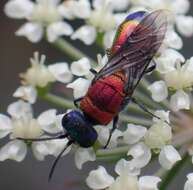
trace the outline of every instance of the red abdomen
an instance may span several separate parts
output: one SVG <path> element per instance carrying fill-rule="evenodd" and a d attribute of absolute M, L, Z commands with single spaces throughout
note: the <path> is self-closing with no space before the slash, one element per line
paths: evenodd
<path fill-rule="evenodd" d="M 100 79 L 90 86 L 86 95 L 81 101 L 80 103 L 80 107 L 82 110 L 84 112 L 99 123 L 99 124 L 104 125 L 108 124 L 121 110 L 122 106 L 125 96 L 124 90 L 125 76 L 122 72 L 119 72 L 102 79 Z"/>

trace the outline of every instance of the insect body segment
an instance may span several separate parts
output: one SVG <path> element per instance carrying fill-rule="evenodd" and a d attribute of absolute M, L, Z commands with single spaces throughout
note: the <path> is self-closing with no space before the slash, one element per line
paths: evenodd
<path fill-rule="evenodd" d="M 125 76 L 123 72 L 118 72 L 116 73 L 104 78 L 102 78 L 97 81 L 90 87 L 86 96 L 81 100 L 80 105 L 80 109 L 93 119 L 97 121 L 97 123 L 103 125 L 107 125 L 121 110 L 123 102 L 125 97 L 124 88 L 125 80 L 126 80 Z"/>

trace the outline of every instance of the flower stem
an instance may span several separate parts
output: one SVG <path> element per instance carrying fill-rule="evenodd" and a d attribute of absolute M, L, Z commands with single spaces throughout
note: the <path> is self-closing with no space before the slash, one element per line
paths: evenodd
<path fill-rule="evenodd" d="M 40 96 L 41 100 L 42 98 L 43 100 L 48 102 L 58 107 L 61 107 L 66 109 L 74 107 L 73 102 L 69 100 L 65 99 L 50 93 Z"/>
<path fill-rule="evenodd" d="M 72 59 L 75 60 L 81 59 L 83 57 L 88 57 L 90 60 L 92 65 L 94 66 L 95 65 L 96 67 L 97 63 L 94 60 L 86 55 L 81 51 L 77 48 L 75 47 L 67 41 L 66 40 L 62 38 L 58 38 L 53 44 L 54 46 L 63 52 L 67 55 Z"/>
<path fill-rule="evenodd" d="M 181 161 L 180 161 L 170 170 L 164 175 L 161 183 L 160 186 L 159 190 L 167 190 L 169 185 L 176 176 L 180 170 L 189 159 L 189 156 L 187 152 L 183 157 Z"/>
<path fill-rule="evenodd" d="M 126 155 L 129 149 L 129 146 L 122 146 L 120 147 L 115 148 L 111 149 L 101 149 L 96 152 L 97 159 L 103 158 L 106 157 L 111 157 L 121 155 Z"/>

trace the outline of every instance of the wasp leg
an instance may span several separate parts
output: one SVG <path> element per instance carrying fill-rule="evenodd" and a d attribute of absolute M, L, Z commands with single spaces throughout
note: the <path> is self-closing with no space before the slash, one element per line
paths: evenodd
<path fill-rule="evenodd" d="M 118 126 L 117 125 L 119 117 L 118 115 L 114 117 L 113 122 L 113 126 L 111 130 L 110 131 L 109 137 L 105 146 L 104 147 L 105 150 L 109 144 L 113 133 Z"/>
<path fill-rule="evenodd" d="M 95 69 L 91 68 L 90 71 L 92 74 L 96 75 L 98 73 Z"/>
<path fill-rule="evenodd" d="M 78 102 L 79 102 L 85 97 L 82 97 L 78 98 L 73 101 L 75 106 L 78 108 L 79 106 L 78 107 Z"/>
<path fill-rule="evenodd" d="M 145 74 L 151 73 L 156 67 L 156 63 L 154 59 L 152 60 L 153 64 L 153 65 L 148 68 L 147 69 L 145 72 Z"/>
<path fill-rule="evenodd" d="M 140 107 L 138 108 L 140 108 L 147 113 L 153 117 L 154 117 L 161 120 L 161 118 L 150 112 L 144 105 L 140 103 L 134 98 L 130 98 L 130 100 L 134 103 Z M 170 124 L 166 121 L 163 121 L 168 124 Z"/>

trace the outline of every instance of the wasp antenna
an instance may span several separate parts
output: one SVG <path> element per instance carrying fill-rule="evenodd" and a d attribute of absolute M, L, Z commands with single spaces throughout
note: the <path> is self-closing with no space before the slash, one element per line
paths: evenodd
<path fill-rule="evenodd" d="M 51 168 L 48 179 L 48 183 L 50 181 L 52 177 L 55 170 L 57 164 L 62 155 L 69 146 L 73 143 L 75 142 L 73 140 L 69 140 L 67 144 L 57 157 L 54 162 Z"/>
<path fill-rule="evenodd" d="M 61 134 L 63 135 L 59 135 L 54 137 L 40 138 L 35 138 L 37 139 L 31 138 L 19 138 L 21 137 L 16 138 L 17 140 L 30 141 L 45 141 L 59 139 L 63 139 L 69 136 L 67 135 L 69 134 Z"/>

